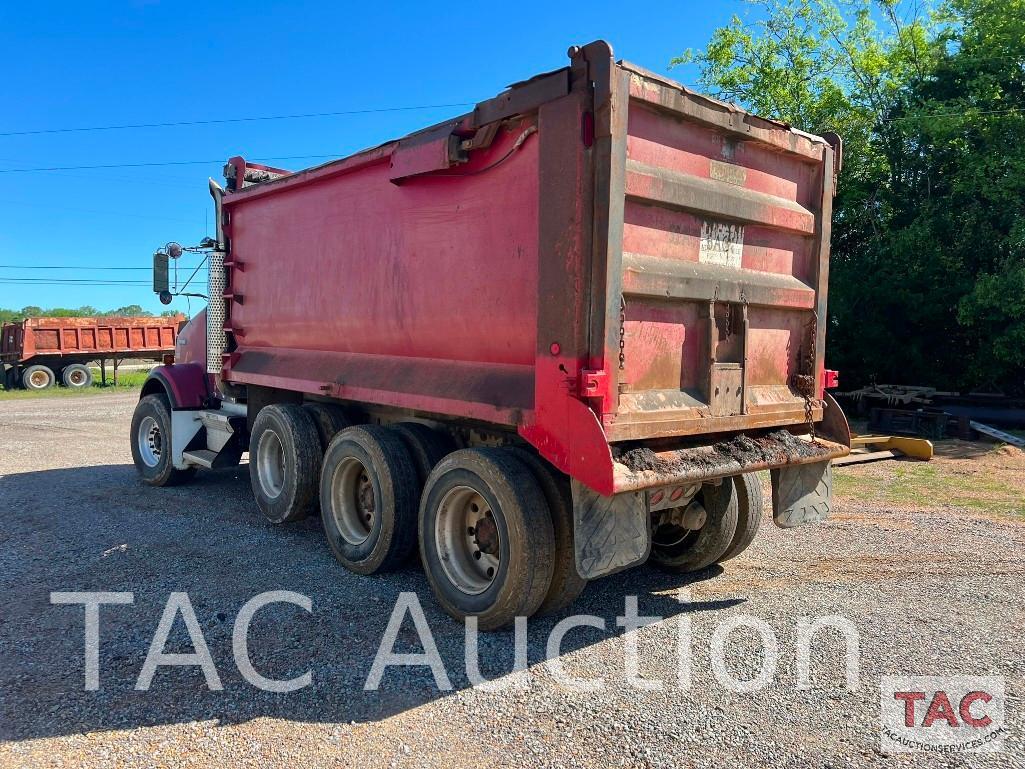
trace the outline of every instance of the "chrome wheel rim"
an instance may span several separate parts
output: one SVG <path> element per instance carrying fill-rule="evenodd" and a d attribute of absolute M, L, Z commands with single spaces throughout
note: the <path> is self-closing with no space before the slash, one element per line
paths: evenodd
<path fill-rule="evenodd" d="M 159 424 L 153 416 L 146 416 L 140 421 L 137 433 L 137 447 L 140 457 L 145 465 L 150 468 L 155 467 L 159 464 L 162 453 L 162 447 L 163 439 Z"/>
<path fill-rule="evenodd" d="M 280 439 L 276 433 L 271 430 L 265 430 L 261 436 L 257 449 L 257 465 L 258 477 L 261 489 L 265 496 L 271 499 L 277 498 L 281 493 L 284 485 L 285 469 L 284 451 Z"/>
<path fill-rule="evenodd" d="M 482 495 L 468 486 L 457 486 L 446 493 L 439 506 L 434 528 L 435 544 L 443 570 L 452 584 L 462 592 L 471 595 L 479 595 L 490 588 L 499 573 L 502 541 L 500 530 L 490 505 Z"/>
<path fill-rule="evenodd" d="M 360 460 L 354 457 L 346 457 L 340 461 L 334 470 L 331 481 L 331 507 L 330 514 L 336 529 L 344 540 L 352 545 L 360 545 L 367 541 L 374 528 L 377 515 L 375 490 L 369 473 Z"/>

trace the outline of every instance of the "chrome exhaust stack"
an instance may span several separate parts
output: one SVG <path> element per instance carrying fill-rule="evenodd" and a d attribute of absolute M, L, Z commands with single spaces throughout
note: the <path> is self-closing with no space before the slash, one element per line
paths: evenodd
<path fill-rule="evenodd" d="M 224 265 L 226 252 L 226 245 L 223 226 L 223 204 L 224 189 L 210 178 L 209 189 L 214 202 L 216 227 L 216 247 L 209 255 L 208 278 L 208 307 L 206 317 L 206 370 L 208 374 L 220 375 L 227 342 L 224 328 L 226 316 L 226 302 L 224 295 L 227 283 L 227 278 Z"/>

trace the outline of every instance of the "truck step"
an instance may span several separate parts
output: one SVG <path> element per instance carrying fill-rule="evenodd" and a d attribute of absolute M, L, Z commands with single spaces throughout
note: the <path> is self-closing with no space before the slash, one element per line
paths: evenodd
<path fill-rule="evenodd" d="M 207 449 L 195 449 L 183 451 L 183 456 L 189 463 L 209 469 L 217 469 L 223 467 L 227 467 L 236 465 L 238 461 L 237 457 L 229 457 L 222 453 L 215 452 Z"/>

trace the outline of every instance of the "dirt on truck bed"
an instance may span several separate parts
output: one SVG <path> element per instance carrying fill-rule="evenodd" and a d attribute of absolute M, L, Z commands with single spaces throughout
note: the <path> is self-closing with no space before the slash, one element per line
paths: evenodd
<path fill-rule="evenodd" d="M 819 444 L 802 440 L 786 430 L 778 430 L 763 436 L 751 437 L 742 434 L 706 447 L 662 453 L 657 453 L 650 448 L 644 446 L 623 451 L 613 451 L 614 460 L 634 472 L 649 471 L 670 475 L 685 471 L 692 467 L 715 468 L 732 463 L 747 465 L 762 461 L 780 464 L 788 457 L 810 457 L 824 453 Z"/>
<path fill-rule="evenodd" d="M 0 540 L 0 582 L 5 600 L 0 622 L 0 767 L 230 766 L 447 767 L 516 766 L 962 766 L 964 757 L 927 753 L 887 754 L 880 749 L 880 682 L 884 675 L 1003 675 L 1009 696 L 1003 753 L 972 755 L 971 766 L 1023 766 L 1022 713 L 1025 607 L 1025 457 L 980 444 L 941 444 L 934 462 L 891 461 L 836 469 L 835 515 L 822 525 L 783 531 L 774 527 L 768 510 L 754 545 L 735 560 L 686 578 L 641 567 L 592 583 L 571 611 L 595 616 L 605 627 L 577 627 L 564 636 L 559 661 L 572 677 L 605 680 L 598 692 L 572 691 L 545 659 L 550 633 L 564 614 L 529 621 L 526 672 L 500 693 L 470 684 L 464 629 L 437 609 L 418 565 L 369 579 L 345 572 L 328 551 L 317 518 L 277 528 L 262 520 L 253 502 L 246 467 L 197 476 L 193 485 L 158 490 L 141 485 L 131 464 L 128 435 L 134 395 L 77 399 L 40 398 L 0 402 L 0 493 L 5 515 Z M 711 635 L 721 624 L 742 614 L 766 623 L 778 643 L 778 665 L 765 687 L 745 694 L 725 687 L 711 666 Z M 186 593 L 221 686 L 212 690 L 200 667 L 158 667 L 147 687 L 137 688 L 151 644 L 172 594 Z M 365 688 L 394 608 L 415 593 L 448 678 L 439 683 L 430 667 L 388 667 L 376 691 Z M 280 602 L 257 610 L 248 631 L 248 657 L 258 674 L 277 681 L 310 674 L 313 683 L 290 693 L 267 692 L 247 681 L 232 649 L 238 614 L 248 599 L 274 589 L 309 597 L 311 610 Z M 858 689 L 847 689 L 841 634 L 823 630 L 812 646 L 811 689 L 796 687 L 797 620 L 843 616 L 857 629 Z M 84 690 L 83 607 L 50 603 L 52 591 L 130 592 L 132 604 L 104 605 L 99 610 L 98 691 Z M 737 679 L 753 679 L 766 657 L 756 634 L 740 628 L 725 646 L 725 670 Z M 479 638 L 480 674 L 494 679 L 514 664 L 512 631 Z M 616 622 L 627 596 L 637 596 L 639 613 L 662 618 L 626 636 Z M 394 652 L 423 653 L 422 637 L 408 615 L 395 637 Z M 685 621 L 691 629 L 690 684 L 680 683 L 677 639 Z M 194 652 L 183 618 L 176 617 L 165 651 Z M 653 689 L 626 684 L 626 649 L 637 640 L 640 675 Z"/>

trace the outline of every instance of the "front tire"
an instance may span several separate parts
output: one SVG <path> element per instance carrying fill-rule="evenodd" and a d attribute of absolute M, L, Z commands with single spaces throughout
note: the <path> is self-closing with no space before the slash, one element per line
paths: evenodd
<path fill-rule="evenodd" d="M 161 394 L 151 394 L 140 399 L 133 414 L 131 426 L 131 448 L 134 464 L 144 482 L 155 487 L 171 486 L 179 484 L 191 478 L 195 472 L 194 468 L 182 470 L 176 469 L 172 464 L 171 419 L 171 409 L 166 396 Z"/>
<path fill-rule="evenodd" d="M 298 404 L 273 404 L 260 409 L 255 421 L 250 439 L 249 464 L 251 485 L 258 506 L 263 514 L 270 522 L 278 524 L 300 520 L 316 511 L 318 481 L 322 454 L 318 433 L 310 415 Z"/>
<path fill-rule="evenodd" d="M 420 551 L 427 576 L 440 606 L 457 620 L 476 615 L 481 630 L 495 630 L 511 624 L 517 616 L 532 616 L 542 604 L 552 581 L 555 541 L 551 515 L 540 487 L 528 468 L 511 452 L 501 449 L 474 448 L 456 451 L 440 462 L 429 477 L 421 501 L 419 517 Z"/>

